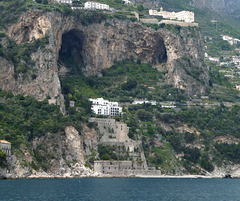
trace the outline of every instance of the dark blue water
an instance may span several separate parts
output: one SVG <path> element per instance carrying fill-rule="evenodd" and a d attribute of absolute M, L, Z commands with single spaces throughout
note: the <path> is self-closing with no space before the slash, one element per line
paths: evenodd
<path fill-rule="evenodd" d="M 205 201 L 207 200 L 212 201 L 231 201 L 240 200 L 240 179 L 162 179 L 140 178 L 82 178 L 80 179 L 46 179 L 4 180 L 0 180 L 0 200 L 29 201 L 44 201 L 49 200 L 60 201 L 64 200 L 69 201 L 81 200 L 86 201 L 126 201 L 156 201 L 160 200 L 169 201 L 196 201 L 200 200 Z"/>

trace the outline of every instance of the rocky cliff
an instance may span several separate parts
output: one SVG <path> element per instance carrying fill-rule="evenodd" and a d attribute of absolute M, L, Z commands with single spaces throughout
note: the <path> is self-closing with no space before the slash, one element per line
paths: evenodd
<path fill-rule="evenodd" d="M 116 61 L 120 61 L 127 58 L 136 59 L 140 59 L 144 63 L 151 63 L 160 70 L 165 70 L 167 81 L 177 87 L 184 90 L 190 95 L 198 93 L 204 93 L 208 87 L 209 76 L 207 68 L 201 65 L 204 58 L 204 45 L 203 38 L 200 32 L 196 29 L 179 28 L 172 31 L 162 28 L 156 31 L 137 22 L 114 20 L 105 20 L 99 23 L 94 23 L 84 27 L 77 17 L 71 16 L 65 16 L 57 12 L 46 13 L 36 10 L 31 10 L 21 16 L 17 23 L 13 24 L 7 31 L 7 35 L 20 47 L 37 43 L 41 45 L 32 50 L 30 56 L 33 64 L 29 71 L 25 72 L 11 62 L 8 57 L 0 56 L 0 87 L 4 90 L 10 90 L 17 94 L 31 95 L 35 96 L 38 100 L 42 100 L 49 95 L 53 103 L 57 102 L 64 111 L 63 97 L 61 93 L 61 88 L 59 80 L 59 74 L 64 66 L 58 64 L 62 64 L 62 56 L 67 57 L 73 57 L 74 61 L 78 64 L 79 68 L 86 76 L 95 75 L 101 75 L 101 70 L 110 67 Z M 20 59 L 19 62 L 22 66 L 27 65 L 26 61 Z M 43 45 L 38 41 L 43 38 L 48 41 Z M 197 77 L 192 75 L 191 71 L 198 71 Z M 2 41 L 1 45 L 6 48 L 10 47 Z M 20 72 L 16 75 L 16 69 Z"/>
<path fill-rule="evenodd" d="M 66 127 L 64 132 L 55 134 L 48 133 L 40 138 L 34 138 L 30 143 L 28 147 L 24 145 L 21 146 L 16 155 L 12 155 L 10 159 L 8 159 L 9 164 L 7 168 L 9 170 L 4 169 L 0 169 L 0 177 L 15 178 L 32 178 L 73 177 L 96 176 L 100 175 L 89 168 L 85 167 L 85 162 L 84 157 L 85 151 L 83 145 L 84 139 L 74 127 L 70 126 Z M 87 131 L 84 136 L 88 135 Z"/>
<path fill-rule="evenodd" d="M 191 5 L 192 5 L 201 9 L 209 9 L 218 12 L 222 14 L 226 14 L 231 15 L 234 17 L 239 17 L 240 1 L 238 0 L 202 0 L 191 0 Z"/>

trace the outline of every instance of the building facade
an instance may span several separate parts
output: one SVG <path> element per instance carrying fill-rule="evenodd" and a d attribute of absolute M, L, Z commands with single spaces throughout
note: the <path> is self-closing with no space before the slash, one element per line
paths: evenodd
<path fill-rule="evenodd" d="M 110 160 L 102 161 L 104 160 L 100 160 L 98 161 L 94 161 L 94 171 L 103 174 L 105 174 L 113 176 L 133 176 L 140 175 L 157 176 L 161 175 L 161 170 L 152 170 L 147 168 L 149 167 L 144 167 L 143 163 L 135 161 L 120 161 Z"/>
<path fill-rule="evenodd" d="M 232 45 L 236 44 L 240 42 L 240 40 L 229 36 L 227 35 L 223 35 L 222 38 L 223 40 L 228 42 Z"/>
<path fill-rule="evenodd" d="M 54 0 L 55 3 L 61 3 L 72 4 L 72 0 Z"/>
<path fill-rule="evenodd" d="M 119 106 L 118 102 L 111 102 L 102 98 L 98 98 L 96 99 L 88 99 L 92 102 L 92 106 L 91 108 L 95 114 L 104 115 L 109 116 L 107 115 L 114 116 L 121 115 L 122 113 L 122 107 Z"/>
<path fill-rule="evenodd" d="M 187 22 L 189 23 L 193 23 L 194 21 L 194 13 L 189 11 L 173 12 L 164 11 L 162 7 L 161 8 L 159 12 L 156 10 L 149 10 L 149 15 L 156 16 L 160 16 L 164 18 L 165 19 L 175 20 Z"/>
<path fill-rule="evenodd" d="M 108 10 L 110 9 L 109 5 L 105 4 L 102 4 L 98 2 L 92 1 L 87 1 L 84 5 L 84 9 L 89 9 L 98 10 L 96 9 L 103 10 Z"/>
<path fill-rule="evenodd" d="M 133 4 L 132 1 L 128 0 L 122 0 L 124 4 L 128 5 L 132 5 Z"/>
<path fill-rule="evenodd" d="M 5 140 L 0 140 L 0 149 L 7 154 L 7 157 L 10 157 L 11 155 L 11 143 Z"/>
<path fill-rule="evenodd" d="M 135 100 L 131 103 L 134 105 L 139 104 L 146 104 L 157 105 L 157 102 L 153 100 L 148 101 L 150 100 Z"/>

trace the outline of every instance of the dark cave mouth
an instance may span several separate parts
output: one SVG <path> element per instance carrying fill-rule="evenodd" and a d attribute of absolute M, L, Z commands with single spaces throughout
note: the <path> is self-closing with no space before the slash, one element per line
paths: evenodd
<path fill-rule="evenodd" d="M 67 69 L 69 74 L 73 75 L 77 75 L 82 74 L 83 70 L 84 63 L 82 54 L 83 50 L 82 46 L 84 40 L 84 36 L 82 32 L 78 30 L 70 30 L 70 31 L 62 35 L 62 43 L 61 48 L 59 52 L 58 65 L 59 70 L 64 65 Z"/>

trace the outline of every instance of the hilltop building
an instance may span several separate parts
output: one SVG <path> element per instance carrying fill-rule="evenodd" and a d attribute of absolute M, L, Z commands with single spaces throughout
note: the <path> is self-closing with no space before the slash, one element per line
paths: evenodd
<path fill-rule="evenodd" d="M 72 0 L 54 0 L 55 3 L 61 3 L 72 4 Z"/>
<path fill-rule="evenodd" d="M 240 65 L 240 56 L 232 56 L 232 63 L 236 65 Z"/>
<path fill-rule="evenodd" d="M 10 157 L 11 155 L 11 143 L 5 140 L 0 140 L 0 149 L 7 154 L 7 157 Z"/>
<path fill-rule="evenodd" d="M 148 101 L 150 100 L 134 100 L 132 104 L 134 105 L 139 104 L 146 104 L 157 105 L 157 102 L 153 100 Z"/>
<path fill-rule="evenodd" d="M 122 107 L 119 106 L 118 102 L 111 102 L 102 98 L 98 98 L 96 99 L 88 99 L 92 102 L 92 106 L 91 108 L 95 114 L 104 115 L 109 116 L 107 115 L 114 116 L 121 115 L 122 113 Z"/>
<path fill-rule="evenodd" d="M 236 88 L 238 90 L 240 90 L 240 85 L 237 85 Z"/>
<path fill-rule="evenodd" d="M 149 10 L 149 15 L 154 16 L 160 16 L 164 18 L 165 19 L 175 20 L 182 21 L 189 23 L 193 23 L 194 21 L 194 13 L 189 11 L 173 12 L 164 11 L 162 7 L 161 7 L 159 12 L 156 10 Z"/>
<path fill-rule="evenodd" d="M 122 0 L 123 3 L 127 5 L 132 5 L 133 4 L 132 1 L 128 0 Z"/>
<path fill-rule="evenodd" d="M 223 40 L 229 42 L 231 45 L 238 44 L 236 43 L 240 42 L 240 40 L 229 36 L 227 35 L 223 35 L 222 38 Z"/>
<path fill-rule="evenodd" d="M 114 176 L 122 176 L 145 175 L 160 175 L 162 171 L 158 170 L 153 171 L 148 168 L 145 157 L 142 147 L 142 144 L 140 140 L 136 140 L 130 139 L 128 135 L 129 131 L 129 127 L 125 123 L 116 121 L 115 119 L 95 118 L 90 118 L 89 121 L 91 123 L 97 123 L 98 131 L 101 137 L 96 145 L 91 139 L 84 141 L 86 148 L 86 155 L 91 155 L 91 150 L 93 150 L 95 145 L 97 147 L 99 146 L 97 145 L 110 146 L 117 152 L 115 153 L 119 156 L 117 160 L 98 160 L 94 161 L 94 171 L 102 174 L 106 174 Z"/>
<path fill-rule="evenodd" d="M 110 9 L 109 5 L 105 4 L 102 4 L 98 2 L 92 1 L 87 1 L 84 5 L 84 9 L 90 9 L 97 10 L 95 9 L 104 10 L 108 10 Z"/>

